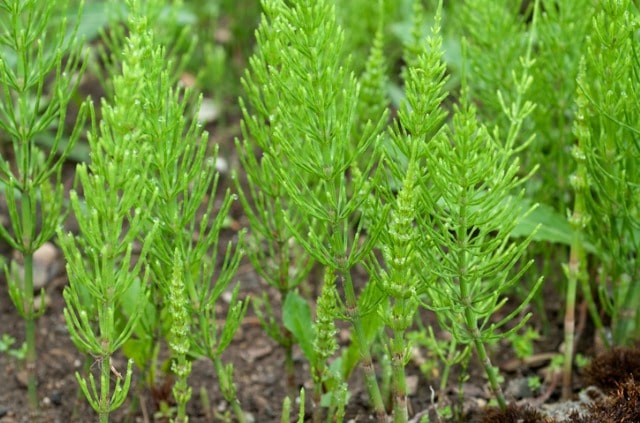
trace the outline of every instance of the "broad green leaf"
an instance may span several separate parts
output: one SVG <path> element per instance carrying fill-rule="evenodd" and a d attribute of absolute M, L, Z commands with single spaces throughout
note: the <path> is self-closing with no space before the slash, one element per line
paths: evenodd
<path fill-rule="evenodd" d="M 573 238 L 573 231 L 566 218 L 559 214 L 551 207 L 545 204 L 539 204 L 535 209 L 521 220 L 511 233 L 511 237 L 525 237 L 531 235 L 540 224 L 540 226 L 534 235 L 534 240 L 541 241 L 546 241 L 570 245 Z M 531 201 L 527 199 L 522 199 L 519 208 L 523 212 L 531 207 Z"/>
<path fill-rule="evenodd" d="M 130 318 L 138 312 L 140 307 L 143 307 L 140 318 L 134 331 L 138 336 L 142 336 L 152 328 L 155 327 L 157 316 L 157 311 L 153 304 L 147 299 L 141 303 L 140 299 L 145 295 L 143 286 L 140 279 L 136 278 L 129 288 L 122 297 L 121 304 L 123 314 L 126 318 Z"/>
<path fill-rule="evenodd" d="M 98 38 L 100 30 L 106 27 L 109 22 L 109 15 L 106 11 L 106 2 L 88 2 L 84 7 L 82 17 L 79 24 L 77 35 L 80 38 L 84 38 L 88 43 Z M 70 16 L 70 20 L 76 17 L 74 16 Z"/>
<path fill-rule="evenodd" d="M 545 204 L 539 204 L 534 210 L 523 218 L 511 233 L 511 237 L 526 237 L 535 231 L 532 240 L 571 245 L 573 238 L 574 232 L 569 223 L 568 220 L 550 206 Z M 521 199 L 519 206 L 522 214 L 531 207 L 531 201 L 527 199 Z M 590 243 L 585 240 L 584 249 L 591 253 L 596 253 L 595 247 Z"/>
<path fill-rule="evenodd" d="M 313 346 L 313 342 L 315 335 L 313 328 L 310 308 L 306 301 L 301 296 L 294 292 L 289 292 L 285 300 L 283 307 L 283 321 L 284 325 L 294 336 L 307 359 L 313 363 L 316 355 Z"/>
<path fill-rule="evenodd" d="M 122 351 L 126 357 L 133 360 L 137 367 L 141 369 L 145 369 L 148 365 L 147 361 L 151 355 L 151 350 L 154 343 L 150 340 L 143 340 L 135 338 L 130 338 L 123 344 Z"/>

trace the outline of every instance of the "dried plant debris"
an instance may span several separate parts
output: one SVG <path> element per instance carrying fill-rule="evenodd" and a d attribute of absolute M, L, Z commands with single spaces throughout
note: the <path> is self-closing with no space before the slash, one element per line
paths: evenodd
<path fill-rule="evenodd" d="M 522 406 L 515 403 L 509 403 L 505 410 L 495 407 L 488 408 L 480 419 L 480 423 L 551 423 L 554 421 L 542 413 L 526 405 Z"/>
<path fill-rule="evenodd" d="M 624 384 L 627 379 L 632 378 L 640 381 L 640 348 L 616 348 L 601 354 L 594 358 L 590 364 L 583 369 L 583 377 L 586 385 L 593 385 L 598 387 L 609 394 L 612 390 L 617 390 L 620 384 Z"/>
<path fill-rule="evenodd" d="M 640 385 L 637 384 L 634 377 L 630 377 L 618 384 L 609 396 L 588 406 L 587 413 L 583 415 L 576 411 L 570 415 L 568 421 L 572 423 L 625 423 L 640 422 Z"/>
<path fill-rule="evenodd" d="M 617 390 L 609 396 L 589 404 L 585 404 L 581 407 L 567 407 L 566 413 L 555 413 L 550 415 L 525 405 L 519 405 L 515 403 L 510 403 L 505 410 L 495 407 L 488 408 L 480 418 L 479 423 L 631 423 L 640 422 L 640 386 L 636 384 L 633 378 L 629 378 L 623 383 L 619 384 Z"/>

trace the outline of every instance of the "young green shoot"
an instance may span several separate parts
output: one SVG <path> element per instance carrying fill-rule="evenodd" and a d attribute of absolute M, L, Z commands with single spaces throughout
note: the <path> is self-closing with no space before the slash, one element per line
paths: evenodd
<path fill-rule="evenodd" d="M 131 381 L 133 360 L 129 362 L 124 375 L 113 364 L 112 357 L 130 337 L 148 301 L 146 285 L 148 274 L 143 272 L 159 223 L 149 224 L 147 209 L 153 208 L 158 190 L 149 190 L 146 178 L 148 165 L 145 159 L 150 153 L 139 124 L 147 118 L 141 107 L 146 79 L 145 65 L 149 49 L 135 33 L 127 41 L 123 56 L 122 74 L 113 79 L 114 98 L 111 102 L 103 101 L 101 123 L 97 123 L 91 107 L 93 126 L 88 138 L 91 151 L 91 165 L 82 164 L 77 167 L 77 173 L 84 195 L 83 200 L 75 190 L 70 193 L 71 203 L 81 231 L 76 235 L 59 233 L 61 246 L 67 261 L 68 286 L 64 291 L 66 306 L 64 313 L 72 340 L 79 350 L 95 358 L 100 372 L 97 385 L 93 373 L 86 379 L 76 373 L 81 389 L 102 423 L 108 422 L 110 413 L 121 406 L 127 396 Z M 119 311 L 134 284 L 141 286 L 134 300 L 137 304 L 131 316 L 124 318 Z M 141 248 L 134 258 L 134 245 L 141 242 Z M 117 382 L 112 387 L 112 373 Z"/>
<path fill-rule="evenodd" d="M 226 247 L 223 260 L 218 260 L 219 247 L 218 240 L 233 199 L 229 192 L 225 192 L 219 205 L 215 205 L 219 175 L 215 167 L 217 147 L 210 153 L 207 133 L 193 116 L 197 116 L 202 99 L 198 98 L 195 104 L 191 91 L 175 87 L 171 58 L 162 46 L 157 46 L 153 31 L 146 19 L 130 18 L 130 38 L 137 42 L 146 59 L 143 64 L 145 78 L 140 85 L 142 96 L 138 104 L 147 116 L 138 126 L 147 155 L 142 158 L 147 192 L 156 194 L 157 202 L 146 207 L 147 225 L 158 225 L 158 237 L 150 249 L 147 269 L 152 281 L 150 288 L 152 301 L 146 301 L 144 309 L 155 309 L 154 317 L 138 326 L 138 342 L 159 343 L 162 337 L 167 339 L 171 352 L 171 369 L 177 377 L 173 391 L 177 404 L 176 421 L 183 423 L 187 421 L 186 405 L 192 393 L 187 383 L 193 357 L 205 357 L 211 359 L 218 374 L 219 384 L 226 400 L 231 403 L 238 419 L 243 422 L 244 416 L 236 397 L 232 377 L 232 366 L 223 366 L 220 356 L 231 341 L 246 312 L 246 301 L 238 300 L 238 285 L 234 290 L 224 326 L 218 324 L 215 310 L 221 296 L 229 286 L 242 256 L 241 249 L 230 244 Z M 159 348 L 148 346 L 142 350 L 154 354 Z M 138 286 L 130 294 L 140 291 Z M 242 232 L 237 242 L 242 243 Z M 144 366 L 154 365 L 144 362 Z"/>
<path fill-rule="evenodd" d="M 378 308 L 383 320 L 391 332 L 388 348 L 391 356 L 393 409 L 394 423 L 408 422 L 407 392 L 405 376 L 405 367 L 411 355 L 411 345 L 406 334 L 412 323 L 420 301 L 420 294 L 425 291 L 423 283 L 427 278 L 420 274 L 421 247 L 426 240 L 416 226 L 421 207 L 420 201 L 422 189 L 428 189 L 421 181 L 424 172 L 420 153 L 440 129 L 446 116 L 441 104 L 446 96 L 444 89 L 446 67 L 442 60 L 441 38 L 439 34 L 441 3 L 428 44 L 418 56 L 408 60 L 409 66 L 404 73 L 406 85 L 406 101 L 401 105 L 396 122 L 390 135 L 391 145 L 388 163 L 392 182 L 397 181 L 400 191 L 392 202 L 392 210 L 389 217 L 389 230 L 381 236 L 382 250 L 386 269 L 379 269 L 379 284 L 391 305 Z M 422 13 L 419 3 L 414 2 L 417 17 Z M 404 170 L 399 163 L 408 163 Z"/>
<path fill-rule="evenodd" d="M 39 305 L 34 304 L 33 271 L 33 253 L 52 237 L 67 213 L 63 211 L 64 195 L 61 180 L 61 168 L 78 138 L 85 119 L 85 106 L 80 109 L 72 135 L 65 134 L 67 112 L 79 80 L 84 70 L 80 56 L 81 43 L 76 40 L 77 25 L 70 28 L 66 19 L 57 20 L 55 15 L 67 13 L 67 1 L 5 0 L 0 2 L 0 134 L 9 138 L 12 154 L 12 164 L 6 155 L 0 158 L 0 184 L 5 195 L 9 215 L 10 229 L 0 225 L 0 236 L 16 251 L 22 255 L 24 262 L 24 276 L 20 277 L 14 263 L 5 272 L 11 299 L 25 322 L 26 365 L 29 408 L 35 410 L 38 406 L 36 373 L 37 368 L 35 320 L 45 312 L 45 295 L 42 289 Z M 44 138 L 53 139 L 49 149 L 42 149 L 37 142 Z"/>
<path fill-rule="evenodd" d="M 247 255 L 257 273 L 267 284 L 276 288 L 283 304 L 287 298 L 307 277 L 313 265 L 313 260 L 293 237 L 285 222 L 303 231 L 304 224 L 296 208 L 290 207 L 286 192 L 274 166 L 284 166 L 285 161 L 275 162 L 260 159 L 261 151 L 279 151 L 278 139 L 272 135 L 272 125 L 265 124 L 264 117 L 274 121 L 279 104 L 277 87 L 269 83 L 270 75 L 269 66 L 279 66 L 283 59 L 278 49 L 275 25 L 263 18 L 256 34 L 258 47 L 241 81 L 246 93 L 247 105 L 241 97 L 240 106 L 243 116 L 242 126 L 243 140 L 237 140 L 236 144 L 245 179 L 234 175 L 239 198 L 247 215 L 250 229 L 248 240 Z M 276 317 L 267 294 L 254 301 L 255 309 L 264 329 L 285 350 L 285 366 L 289 396 L 294 397 L 297 393 L 297 386 L 294 373 L 293 346 L 296 341 L 281 319 Z"/>
<path fill-rule="evenodd" d="M 530 210 L 522 210 L 519 203 L 525 192 L 515 192 L 527 177 L 521 178 L 519 162 L 515 155 L 529 144 L 532 138 L 522 145 L 516 144 L 524 120 L 535 107 L 522 99 L 531 81 L 527 71 L 531 65 L 531 40 L 526 54 L 521 61 L 523 72 L 520 78 L 513 74 L 513 83 L 516 88 L 512 105 L 508 108 L 499 92 L 498 98 L 510 124 L 503 142 L 498 128 L 491 133 L 478 123 L 474 107 L 468 104 L 465 79 L 463 78 L 462 104 L 455 109 L 452 125 L 437 135 L 425 152 L 429 180 L 433 185 L 428 189 L 422 190 L 427 212 L 421 228 L 432 243 L 425 248 L 426 257 L 433 263 L 432 268 L 438 280 L 428 287 L 429 298 L 426 306 L 434 310 L 441 325 L 461 344 L 469 344 L 473 346 L 484 368 L 499 406 L 504 409 L 506 402 L 500 386 L 497 369 L 492 365 L 487 349 L 488 343 L 506 336 L 522 327 L 531 315 L 526 316 L 512 328 L 500 334 L 497 330 L 514 319 L 529 302 L 542 281 L 538 279 L 532 291 L 515 310 L 497 323 L 491 322 L 491 318 L 505 303 L 507 290 L 516 284 L 532 262 L 521 263 L 514 275 L 512 270 L 523 255 L 532 237 L 516 242 L 510 239 L 510 233 L 517 224 Z"/>

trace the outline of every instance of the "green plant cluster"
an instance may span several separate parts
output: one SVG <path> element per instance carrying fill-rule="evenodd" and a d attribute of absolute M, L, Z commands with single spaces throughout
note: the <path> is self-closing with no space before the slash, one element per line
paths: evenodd
<path fill-rule="evenodd" d="M 251 304 L 264 332 L 284 350 L 287 393 L 281 408 L 281 421 L 290 421 L 293 401 L 299 397 L 298 420 L 345 421 L 350 400 L 350 376 L 357 367 L 362 373 L 372 415 L 379 422 L 409 422 L 411 411 L 406 368 L 417 350 L 426 350 L 422 371 L 439 386 L 435 411 L 441 417 L 462 417 L 460 406 L 445 399 L 452 368 L 460 366 L 463 383 L 473 354 L 482 367 L 498 407 L 507 408 L 502 376 L 492 354 L 500 341 L 509 341 L 520 358 L 533 354 L 545 323 L 543 292 L 561 294 L 564 317 L 564 344 L 552 346 L 562 367 L 563 397 L 570 398 L 576 355 L 576 303 L 583 298 L 599 338 L 608 346 L 629 344 L 640 339 L 640 273 L 637 254 L 640 242 L 640 144 L 638 140 L 638 7 L 631 0 L 469 0 L 454 2 L 329 0 L 195 1 L 138 0 L 98 2 L 0 0 L 0 195 L 9 218 L 0 235 L 19 255 L 4 267 L 9 295 L 25 324 L 24 348 L 10 349 L 15 339 L 3 336 L 0 348 L 25 363 L 31 411 L 38 409 L 35 321 L 46 309 L 44 291 L 37 302 L 33 287 L 33 254 L 46 242 L 55 238 L 63 251 L 69 283 L 64 290 L 64 315 L 72 341 L 89 364 L 76 375 L 80 391 L 103 423 L 130 398 L 171 381 L 171 398 L 161 398 L 158 414 L 180 423 L 189 422 L 188 403 L 194 399 L 189 379 L 194 359 L 204 358 L 212 365 L 220 393 L 231 407 L 222 420 L 250 421 L 234 379 L 234 367 L 222 361 Z M 220 139 L 233 133 L 239 164 L 226 191 L 219 183 L 218 148 L 202 125 L 213 118 Z M 265 285 L 253 299 L 234 278 L 244 256 Z M 237 231 L 228 246 L 220 243 L 235 199 L 246 215 L 247 228 Z M 310 387 L 300 390 L 293 354 L 298 346 L 308 363 Z M 83 100 L 77 90 L 87 73 L 99 87 L 101 97 Z M 63 164 L 78 161 L 67 201 L 62 181 Z M 75 233 L 63 229 L 68 212 L 79 222 Z M 338 327 L 351 332 L 351 342 L 338 342 Z M 116 368 L 115 353 L 128 357 L 126 368 Z M 206 387 L 199 399 L 213 415 Z M 221 116 L 201 118 L 210 106 Z M 139 377 L 138 392 L 130 392 L 132 379 Z M 226 297 L 225 316 L 218 310 Z"/>

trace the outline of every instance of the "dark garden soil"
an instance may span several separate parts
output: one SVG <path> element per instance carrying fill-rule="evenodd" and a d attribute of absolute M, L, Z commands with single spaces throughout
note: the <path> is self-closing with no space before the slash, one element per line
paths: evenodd
<path fill-rule="evenodd" d="M 37 322 L 39 416 L 29 415 L 26 401 L 27 391 L 22 363 L 6 353 L 0 353 L 0 423 L 42 422 L 47 423 L 88 422 L 96 421 L 95 415 L 80 392 L 74 375 L 76 371 L 86 374 L 85 365 L 95 373 L 99 365 L 80 354 L 71 342 L 63 315 L 64 303 L 62 293 L 67 281 L 59 248 L 53 247 L 53 256 L 43 258 L 43 263 L 36 270 L 44 280 L 48 305 L 45 313 Z M 241 327 L 223 358 L 225 363 L 233 363 L 235 380 L 241 405 L 251 415 L 254 422 L 279 422 L 287 387 L 284 372 L 284 352 L 263 331 L 251 307 Z M 550 370 L 551 357 L 560 350 L 562 342 L 562 297 L 555 286 L 545 284 L 544 310 L 531 308 L 535 315 L 529 323 L 546 335 L 536 343 L 535 355 L 524 361 L 518 361 L 507 342 L 497 344 L 492 352 L 493 362 L 502 369 L 508 399 L 535 406 L 556 401 L 560 391 L 559 373 Z M 459 368 L 454 368 L 446 398 L 436 397 L 440 374 L 434 369 L 426 376 L 419 369 L 420 364 L 433 358 L 427 350 L 417 349 L 407 368 L 411 417 L 416 422 L 420 416 L 431 413 L 431 422 L 437 421 L 432 413 L 436 402 L 456 404 L 465 412 L 460 421 L 477 421 L 479 412 L 491 398 L 483 372 L 475 359 L 471 360 L 466 381 L 458 383 Z M 194 392 L 189 407 L 190 422 L 197 423 L 223 421 L 221 416 L 230 411 L 217 386 L 217 378 L 211 364 L 203 360 L 196 360 L 189 380 Z M 136 371 L 128 402 L 112 415 L 111 422 L 169 422 L 159 414 L 161 401 L 171 401 L 170 381 L 151 392 L 140 385 Z M 6 281 L 0 277 L 0 335 L 8 334 L 22 343 L 24 326 L 8 296 Z M 359 368 L 354 373 L 349 383 L 351 398 L 347 414 L 347 421 L 360 422 L 373 421 Z M 261 296 L 266 289 L 277 311 L 280 300 L 277 293 L 258 278 L 246 259 L 234 279 L 241 284 L 243 296 Z M 233 225 L 222 234 L 221 246 L 237 239 L 239 229 L 247 225 L 240 205 L 235 203 L 231 214 Z M 595 349 L 592 333 L 584 314 L 577 328 L 581 335 L 577 351 L 585 356 L 593 356 Z M 297 387 L 311 388 L 308 365 L 299 350 L 294 351 Z M 236 163 L 230 139 L 222 140 L 222 155 L 232 168 Z M 527 376 L 540 376 L 542 388 L 532 393 L 527 387 Z M 347 345 L 350 339 L 349 326 L 344 326 L 339 335 L 342 344 Z M 126 361 L 123 356 L 117 356 L 114 368 L 124 374 Z M 7 245 L 0 245 L 0 254 L 9 259 L 14 254 Z M 423 325 L 438 324 L 429 313 L 422 313 Z M 576 395 L 584 385 L 577 374 L 574 379 Z M 221 302 L 218 316 L 221 320 L 226 314 L 227 303 Z M 4 209 L 0 207 L 0 219 L 6 226 L 8 217 Z M 201 390 L 211 403 L 208 409 L 202 401 Z M 71 187 L 71 170 L 64 180 Z M 365 283 L 364 274 L 360 273 L 359 286 Z M 73 231 L 74 225 L 71 219 L 67 226 Z M 312 408 L 308 402 L 307 413 Z"/>

